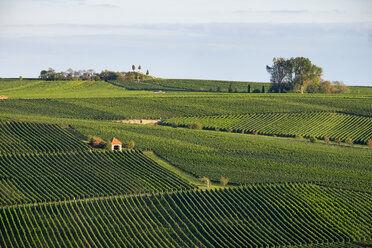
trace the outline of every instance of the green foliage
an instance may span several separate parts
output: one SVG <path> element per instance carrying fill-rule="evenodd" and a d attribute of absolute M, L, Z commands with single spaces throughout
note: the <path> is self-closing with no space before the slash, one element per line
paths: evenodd
<path fill-rule="evenodd" d="M 28 116 L 44 116 L 60 118 L 97 119 L 105 120 L 140 118 L 161 119 L 178 116 L 232 114 L 288 112 L 334 111 L 372 116 L 371 104 L 372 98 L 362 95 L 358 97 L 354 96 L 336 95 L 329 96 L 321 95 L 277 94 L 238 94 L 216 93 L 168 92 L 164 94 L 156 94 L 149 92 L 126 91 L 123 87 L 118 87 L 106 82 L 82 81 L 71 81 L 63 82 L 57 81 L 47 82 L 35 80 L 11 81 L 0 81 L 0 91 L 12 99 L 8 101 L 0 101 L 0 115 L 5 116 L 23 115 Z"/>
<path fill-rule="evenodd" d="M 296 139 L 302 140 L 305 138 L 301 135 L 297 134 L 295 136 Z"/>
<path fill-rule="evenodd" d="M 349 145 L 352 146 L 353 146 L 354 143 L 352 139 L 351 138 L 347 138 L 345 142 Z"/>
<path fill-rule="evenodd" d="M 211 184 L 211 183 L 210 179 L 206 177 L 202 177 L 200 180 L 204 183 L 205 183 L 207 188 L 209 188 Z"/>
<path fill-rule="evenodd" d="M 322 73 L 322 68 L 312 65 L 309 59 L 301 57 L 297 57 L 286 60 L 282 58 L 273 58 L 274 65 L 271 67 L 267 67 L 267 71 L 271 74 L 271 80 L 272 84 L 269 92 L 276 92 L 319 93 L 340 93 L 344 94 L 350 92 L 349 88 L 339 81 L 329 82 L 331 81 L 325 81 L 320 78 Z"/>
<path fill-rule="evenodd" d="M 181 126 L 191 122 L 199 122 L 207 129 L 213 129 L 218 128 L 222 130 L 230 129 L 237 132 L 251 133 L 259 129 L 261 134 L 283 136 L 294 136 L 298 138 L 305 136 L 330 137 L 328 138 L 345 140 L 349 138 L 360 144 L 365 144 L 366 141 L 372 138 L 372 118 L 331 112 L 310 112 L 308 113 L 281 113 L 259 114 L 233 115 L 223 115 L 203 116 L 172 118 L 164 121 L 163 124 L 171 125 L 175 124 Z"/>
<path fill-rule="evenodd" d="M 255 89 L 251 92 L 254 93 L 259 93 L 262 92 L 258 89 Z"/>
<path fill-rule="evenodd" d="M 91 146 L 95 148 L 106 148 L 107 143 L 103 140 L 101 138 L 89 135 L 88 137 L 88 141 Z"/>
<path fill-rule="evenodd" d="M 106 139 L 116 136 L 119 140 L 132 139 L 136 141 L 136 146 L 145 150 L 152 150 L 159 156 L 179 168 L 197 177 L 207 177 L 213 181 L 219 181 L 222 175 L 229 178 L 232 184 L 287 182 L 316 182 L 330 186 L 372 192 L 369 182 L 372 175 L 372 160 L 369 149 L 353 149 L 343 146 L 327 146 L 326 150 L 323 144 L 298 141 L 294 139 L 277 138 L 264 136 L 243 135 L 234 133 L 205 131 L 158 126 L 130 125 L 124 125 L 120 123 L 90 122 L 73 122 L 74 127 L 83 134 L 94 133 Z"/>
<path fill-rule="evenodd" d="M 220 183 L 225 186 L 227 185 L 230 180 L 230 179 L 225 177 L 221 177 L 220 179 Z"/>
<path fill-rule="evenodd" d="M 79 151 L 88 150 L 88 147 L 85 145 L 76 137 L 67 130 L 55 124 L 48 124 L 13 121 L 0 121 L 0 154 L 9 153 L 47 152 L 56 152 Z"/>
<path fill-rule="evenodd" d="M 310 136 L 309 141 L 312 143 L 316 143 L 317 142 L 317 138 L 314 136 Z"/>
<path fill-rule="evenodd" d="M 121 97 L 124 95 L 129 96 L 134 93 L 128 92 L 123 88 L 120 88 L 103 81 L 51 81 L 29 80 L 16 81 L 0 81 L 0 88 L 1 94 L 5 94 L 11 96 L 13 99 L 16 98 L 26 99 L 35 98 L 41 101 L 52 98 L 86 98 L 109 97 Z"/>
<path fill-rule="evenodd" d="M 322 68 L 312 64 L 308 58 L 300 57 L 287 59 L 281 58 L 274 58 L 272 67 L 268 66 L 266 67 L 267 71 L 271 74 L 271 83 L 272 83 L 270 91 L 275 92 L 304 92 L 313 93 L 320 92 L 320 87 L 322 71 Z"/>
<path fill-rule="evenodd" d="M 287 244 L 298 246 L 317 247 L 321 244 L 338 244 L 331 248 L 342 247 L 349 248 L 343 244 L 355 240 L 364 240 L 369 239 L 371 231 L 370 217 L 372 202 L 369 194 L 357 193 L 307 184 L 289 184 L 232 188 L 219 190 L 195 191 L 157 194 L 149 196 L 113 197 L 98 198 L 87 201 L 79 200 L 49 204 L 23 205 L 0 209 L 0 217 L 2 224 L 0 230 L 1 241 L 4 247 L 23 247 L 27 244 L 34 247 L 57 247 L 62 246 L 86 247 L 92 245 L 100 247 L 133 247 L 140 246 L 163 247 L 291 247 Z"/>
<path fill-rule="evenodd" d="M 264 85 L 269 86 L 269 83 L 248 82 L 234 81 L 207 80 L 187 79 L 168 79 L 152 78 L 148 78 L 150 79 L 140 81 L 138 83 L 125 80 L 118 81 L 116 82 L 112 82 L 113 84 L 124 87 L 131 90 L 149 90 L 153 91 L 157 90 L 176 91 L 180 91 L 191 92 L 189 91 L 197 92 L 202 91 L 207 92 L 209 88 L 219 89 L 221 90 L 216 92 L 228 92 L 230 84 L 234 84 L 234 87 L 238 89 L 239 92 L 245 92 L 249 84 L 256 88 L 260 88 Z"/>
<path fill-rule="evenodd" d="M 140 72 L 135 72 L 135 71 L 133 72 L 128 72 L 120 78 L 116 79 L 117 81 L 110 82 L 114 85 L 121 86 L 123 81 L 124 82 L 131 84 L 137 84 L 140 82 L 137 80 L 144 80 L 151 79 L 154 77 Z"/>
<path fill-rule="evenodd" d="M 188 129 L 189 128 L 190 129 L 200 130 L 204 127 L 203 126 L 200 122 L 193 122 L 189 124 L 187 124 Z"/>
<path fill-rule="evenodd" d="M 104 70 L 106 71 L 102 71 L 99 76 L 100 76 L 101 79 L 107 82 L 110 81 L 119 80 L 123 77 L 121 73 L 112 71 Z"/>
<path fill-rule="evenodd" d="M 232 87 L 232 83 L 230 83 L 228 89 L 228 93 L 232 93 L 233 91 Z"/>
<path fill-rule="evenodd" d="M 7 190 L 0 190 L 0 205 L 12 204 L 30 202 L 54 201 L 66 199 L 72 199 L 76 197 L 91 197 L 115 194 L 130 194 L 164 190 L 185 189 L 191 189 L 190 185 L 173 173 L 168 171 L 138 151 L 111 152 L 88 152 L 29 154 L 8 154 L 0 155 L 0 168 L 2 175 L 1 184 L 8 185 L 15 185 L 19 197 L 9 197 Z"/>
<path fill-rule="evenodd" d="M 125 147 L 125 148 L 130 149 L 134 149 L 135 145 L 135 142 L 132 140 L 130 140 L 126 146 Z"/>

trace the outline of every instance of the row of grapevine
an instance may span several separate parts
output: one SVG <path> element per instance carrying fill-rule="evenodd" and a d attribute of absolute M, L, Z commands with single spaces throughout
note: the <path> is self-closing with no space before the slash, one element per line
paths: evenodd
<path fill-rule="evenodd" d="M 86 119 L 103 120 L 114 120 L 140 118 L 156 119 L 186 116 L 205 115 L 237 114 L 256 113 L 287 112 L 294 112 L 335 111 L 367 116 L 372 116 L 371 107 L 371 97 L 350 97 L 331 95 L 324 95 L 272 94 L 233 94 L 223 93 L 213 94 L 207 93 L 175 92 L 167 92 L 167 94 L 153 94 L 129 91 L 131 93 L 124 97 L 96 97 L 92 98 L 28 99 L 12 99 L 5 101 L 0 101 L 0 115 L 10 117 L 14 115 L 21 116 L 46 116 L 54 118 Z"/>
<path fill-rule="evenodd" d="M 0 155 L 0 205 L 16 204 L 28 202 L 53 201 L 59 200 L 121 194 L 136 194 L 146 192 L 168 190 L 185 189 L 192 188 L 189 184 L 174 174 L 165 169 L 139 151 L 124 151 L 122 152 L 89 152 L 55 153 L 39 154 L 35 153 L 27 154 L 8 154 Z"/>
<path fill-rule="evenodd" d="M 371 195 L 316 186 L 309 184 L 287 184 L 283 185 L 253 186 L 204 191 L 184 191 L 146 196 L 136 196 L 126 197 L 120 196 L 64 202 L 14 206 L 0 208 L 0 247 L 6 247 L 285 247 L 306 245 L 341 244 L 372 238 L 372 223 L 371 219 L 372 205 Z"/>
<path fill-rule="evenodd" d="M 256 132 L 265 135 L 294 136 L 299 135 L 307 137 L 312 136 L 322 139 L 326 137 L 331 139 L 344 141 L 350 139 L 357 143 L 365 143 L 372 138 L 372 118 L 331 112 L 306 112 L 302 113 L 270 113 L 238 115 L 197 116 L 193 117 L 172 118 L 163 122 L 168 125 L 184 126 L 193 122 L 198 122 L 202 123 L 205 129 L 218 129 L 239 132 L 252 133 Z"/>
<path fill-rule="evenodd" d="M 33 123 L 29 122 L 9 121 L 0 121 L 0 153 L 10 153 L 14 152 L 18 153 L 35 152 L 56 152 L 73 151 L 86 150 L 89 148 L 75 136 L 65 129 L 55 124 Z"/>

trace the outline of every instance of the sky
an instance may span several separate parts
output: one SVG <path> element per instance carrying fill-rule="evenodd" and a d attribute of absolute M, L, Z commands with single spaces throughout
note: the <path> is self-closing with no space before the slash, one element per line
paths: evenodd
<path fill-rule="evenodd" d="M 132 64 L 140 65 L 152 75 L 163 78 L 185 78 L 269 82 L 270 76 L 264 68 L 272 63 L 273 57 L 307 57 L 315 64 L 323 68 L 323 79 L 334 81 L 338 80 L 350 85 L 361 85 L 372 86 L 372 80 L 370 76 L 372 60 L 372 0 L 221 0 L 138 0 L 134 1 L 120 0 L 0 0 L 0 77 L 37 77 L 41 70 L 51 67 L 58 71 L 64 71 L 70 68 L 77 70 L 82 69 L 129 71 Z"/>

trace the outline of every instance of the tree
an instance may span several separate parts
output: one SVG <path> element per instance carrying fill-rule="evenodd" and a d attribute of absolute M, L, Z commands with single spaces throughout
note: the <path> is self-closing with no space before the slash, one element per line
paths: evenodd
<path fill-rule="evenodd" d="M 134 72 L 136 68 L 135 65 L 132 65 L 132 68 L 133 72 Z"/>
<path fill-rule="evenodd" d="M 46 80 L 46 76 L 47 72 L 46 70 L 42 70 L 40 73 L 40 74 L 39 78 L 43 80 Z"/>
<path fill-rule="evenodd" d="M 194 123 L 190 123 L 186 126 L 190 129 L 201 130 L 203 127 L 202 123 L 198 122 L 192 122 Z"/>
<path fill-rule="evenodd" d="M 125 147 L 128 149 L 133 149 L 135 147 L 135 143 L 132 139 L 131 141 L 129 141 L 127 145 Z"/>
<path fill-rule="evenodd" d="M 269 91 L 272 92 L 306 92 L 310 93 L 319 92 L 322 72 L 322 68 L 312 64 L 308 58 L 300 57 L 287 59 L 281 58 L 273 58 L 273 66 L 266 66 L 266 70 L 272 75 L 270 80 L 272 84 Z"/>
<path fill-rule="evenodd" d="M 334 91 L 334 87 L 330 81 L 322 81 L 320 84 L 320 91 L 318 92 L 323 93 L 333 93 Z"/>
<path fill-rule="evenodd" d="M 40 73 L 40 74 L 39 78 L 43 80 L 50 81 L 55 80 L 56 73 L 54 69 L 52 68 L 47 69 L 49 70 L 42 70 Z"/>
<path fill-rule="evenodd" d="M 140 71 L 142 68 L 140 64 L 138 67 L 138 71 Z"/>
<path fill-rule="evenodd" d="M 100 138 L 98 137 L 90 136 L 89 135 L 88 140 L 90 144 L 91 145 L 96 148 L 104 148 L 106 146 L 106 142 Z"/>
<path fill-rule="evenodd" d="M 354 143 L 352 139 L 351 138 L 347 138 L 349 139 L 346 139 L 346 143 L 351 146 L 353 146 L 353 142 Z"/>
<path fill-rule="evenodd" d="M 21 77 L 20 75 L 19 80 L 22 81 L 23 79 L 22 75 Z"/>
<path fill-rule="evenodd" d="M 238 89 L 236 87 L 234 92 L 237 93 L 238 93 Z"/>
<path fill-rule="evenodd" d="M 211 183 L 209 179 L 210 178 L 204 177 L 200 179 L 201 181 L 205 183 L 208 188 L 209 188 Z"/>
<path fill-rule="evenodd" d="M 271 78 L 270 80 L 272 84 L 270 89 L 274 92 L 281 92 L 285 91 L 290 90 L 290 83 L 292 80 L 292 67 L 291 60 L 287 60 L 283 58 L 273 58 L 273 64 L 270 68 L 270 66 L 266 66 L 266 68 L 267 72 L 271 74 Z"/>
<path fill-rule="evenodd" d="M 226 186 L 228 183 L 230 179 L 229 178 L 221 177 L 220 182 L 222 185 Z"/>
<path fill-rule="evenodd" d="M 339 81 L 335 81 L 333 82 L 335 89 L 335 93 L 349 93 L 350 91 L 345 85 L 345 84 Z"/>
<path fill-rule="evenodd" d="M 147 70 L 146 73 L 147 76 L 149 76 L 149 70 Z"/>
<path fill-rule="evenodd" d="M 221 87 L 219 85 L 217 88 L 217 92 L 221 92 Z"/>
<path fill-rule="evenodd" d="M 265 86 L 262 86 L 262 88 L 261 93 L 265 93 Z"/>
<path fill-rule="evenodd" d="M 101 79 L 107 82 L 108 81 L 114 80 L 118 80 L 118 79 L 122 78 L 122 77 L 121 73 L 112 71 L 104 70 L 106 71 L 102 71 L 99 76 Z"/>
<path fill-rule="evenodd" d="M 232 87 L 232 83 L 230 83 L 228 90 L 229 93 L 232 93 L 233 91 Z"/>
<path fill-rule="evenodd" d="M 251 93 L 251 87 L 252 86 L 248 85 L 247 93 Z"/>

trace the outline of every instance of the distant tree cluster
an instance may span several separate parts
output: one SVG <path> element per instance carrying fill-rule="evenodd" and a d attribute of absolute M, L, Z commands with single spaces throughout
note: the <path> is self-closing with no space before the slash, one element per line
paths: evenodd
<path fill-rule="evenodd" d="M 135 71 L 136 67 L 132 65 L 133 72 L 118 72 L 106 70 L 102 71 L 99 74 L 92 69 L 84 70 L 77 70 L 69 69 L 65 71 L 60 72 L 56 72 L 52 67 L 47 70 L 42 70 L 39 77 L 41 80 L 52 81 L 64 81 L 79 80 L 98 81 L 102 80 L 104 81 L 127 80 L 140 80 L 152 78 L 149 74 L 149 70 L 146 71 L 146 75 L 140 72 L 142 66 L 138 66 L 138 72 Z"/>
<path fill-rule="evenodd" d="M 285 92 L 316 93 L 345 93 L 349 92 L 348 88 L 343 83 L 336 81 L 335 82 L 325 81 L 321 79 L 323 69 L 311 63 L 311 62 L 308 58 L 300 57 L 286 59 L 281 57 L 279 58 L 273 58 L 273 66 L 266 66 L 266 70 L 271 76 L 271 86 L 268 92 L 274 92 L 281 93 Z"/>

